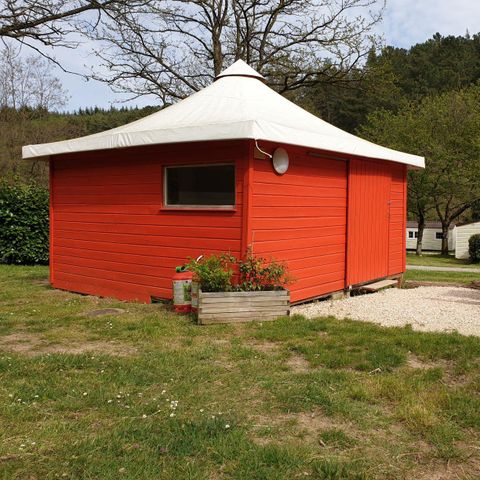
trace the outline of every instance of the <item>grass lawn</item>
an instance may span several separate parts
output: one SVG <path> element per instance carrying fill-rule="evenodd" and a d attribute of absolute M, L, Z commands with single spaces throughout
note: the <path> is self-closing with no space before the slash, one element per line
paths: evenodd
<path fill-rule="evenodd" d="M 139 305 L 51 290 L 46 283 L 47 268 L 0 266 L 0 479 L 213 479 L 286 479 L 307 478 L 341 480 L 382 479 L 474 479 L 480 476 L 480 339 L 452 334 L 419 333 L 407 328 L 388 329 L 368 324 L 321 318 L 309 320 L 299 317 L 258 324 L 201 327 L 159 305 Z M 123 313 L 94 316 L 90 312 L 107 308 L 124 309 Z"/>
<path fill-rule="evenodd" d="M 432 266 L 437 267 L 478 268 L 480 272 L 480 264 L 472 264 L 469 260 L 457 259 L 453 256 L 444 257 L 438 254 L 425 254 L 421 256 L 417 256 L 413 253 L 407 253 L 407 265 Z"/>
<path fill-rule="evenodd" d="M 478 273 L 469 272 L 443 271 L 410 270 L 407 270 L 404 275 L 404 279 L 407 281 L 419 281 L 434 282 L 457 283 L 470 284 L 471 282 L 480 280 L 480 269 Z"/>

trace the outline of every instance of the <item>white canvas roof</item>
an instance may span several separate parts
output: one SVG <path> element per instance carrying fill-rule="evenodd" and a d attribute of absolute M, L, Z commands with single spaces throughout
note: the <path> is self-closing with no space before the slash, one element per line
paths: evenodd
<path fill-rule="evenodd" d="M 364 140 L 335 127 L 308 112 L 286 99 L 263 83 L 263 77 L 240 59 L 219 75 L 213 84 L 183 100 L 158 112 L 126 125 L 96 134 L 70 140 L 22 147 L 23 158 L 35 158 L 67 153 L 148 145 L 200 141 L 235 139 L 254 139 L 302 146 L 329 151 L 397 162 L 417 167 L 424 167 L 424 158 L 386 148 Z"/>

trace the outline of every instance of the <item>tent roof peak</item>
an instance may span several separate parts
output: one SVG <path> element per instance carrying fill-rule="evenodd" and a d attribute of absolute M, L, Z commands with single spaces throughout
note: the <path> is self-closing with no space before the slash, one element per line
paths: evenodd
<path fill-rule="evenodd" d="M 215 79 L 217 80 L 221 78 L 235 76 L 256 78 L 260 80 L 264 81 L 265 79 L 261 74 L 251 67 L 243 60 L 239 59 L 230 66 L 217 75 Z"/>

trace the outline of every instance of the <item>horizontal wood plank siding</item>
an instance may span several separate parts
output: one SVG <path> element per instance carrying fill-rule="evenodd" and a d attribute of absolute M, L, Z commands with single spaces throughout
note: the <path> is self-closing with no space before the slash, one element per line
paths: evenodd
<path fill-rule="evenodd" d="M 184 263 L 187 258 L 215 252 L 228 251 L 235 255 L 240 255 L 243 196 L 243 169 L 249 146 L 247 141 L 226 141 L 145 147 L 81 153 L 55 157 L 52 161 L 52 208 L 54 212 L 51 233 L 52 249 L 51 268 L 54 287 L 83 293 L 115 297 L 120 299 L 150 302 L 151 297 L 171 298 L 171 281 L 175 266 Z M 236 205 L 234 210 L 224 211 L 200 210 L 172 210 L 163 208 L 163 166 L 220 163 L 236 163 Z"/>
<path fill-rule="evenodd" d="M 305 148 L 285 146 L 289 154 L 290 162 L 288 171 L 282 176 L 276 174 L 273 169 L 271 160 L 255 158 L 252 187 L 251 238 L 254 253 L 268 258 L 273 257 L 287 264 L 294 281 L 289 287 L 292 302 L 302 301 L 336 291 L 344 288 L 346 231 L 347 189 L 347 162 L 310 156 Z M 267 150 L 273 151 L 275 146 L 264 145 Z"/>

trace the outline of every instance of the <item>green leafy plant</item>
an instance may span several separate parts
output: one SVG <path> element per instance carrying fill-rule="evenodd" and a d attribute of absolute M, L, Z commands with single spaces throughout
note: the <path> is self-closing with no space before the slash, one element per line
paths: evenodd
<path fill-rule="evenodd" d="M 249 248 L 244 259 L 238 261 L 240 280 L 238 286 L 240 290 L 247 291 L 275 290 L 283 288 L 291 282 L 286 265 L 273 259 L 267 260 L 266 258 L 254 255 L 250 248 Z"/>
<path fill-rule="evenodd" d="M 469 256 L 472 263 L 476 263 L 480 262 L 480 234 L 474 234 L 476 235 L 472 235 L 469 239 Z"/>
<path fill-rule="evenodd" d="M 47 264 L 49 259 L 49 194 L 46 188 L 36 185 L 16 185 L 5 183 L 0 183 L 0 262 L 12 264 Z"/>
<path fill-rule="evenodd" d="M 193 271 L 194 281 L 198 282 L 202 291 L 207 292 L 213 292 L 230 291 L 233 289 L 232 284 L 232 277 L 234 273 L 233 266 L 237 259 L 228 253 L 221 253 L 223 254 L 205 256 L 199 259 L 190 259 L 187 265 L 189 270 Z"/>

